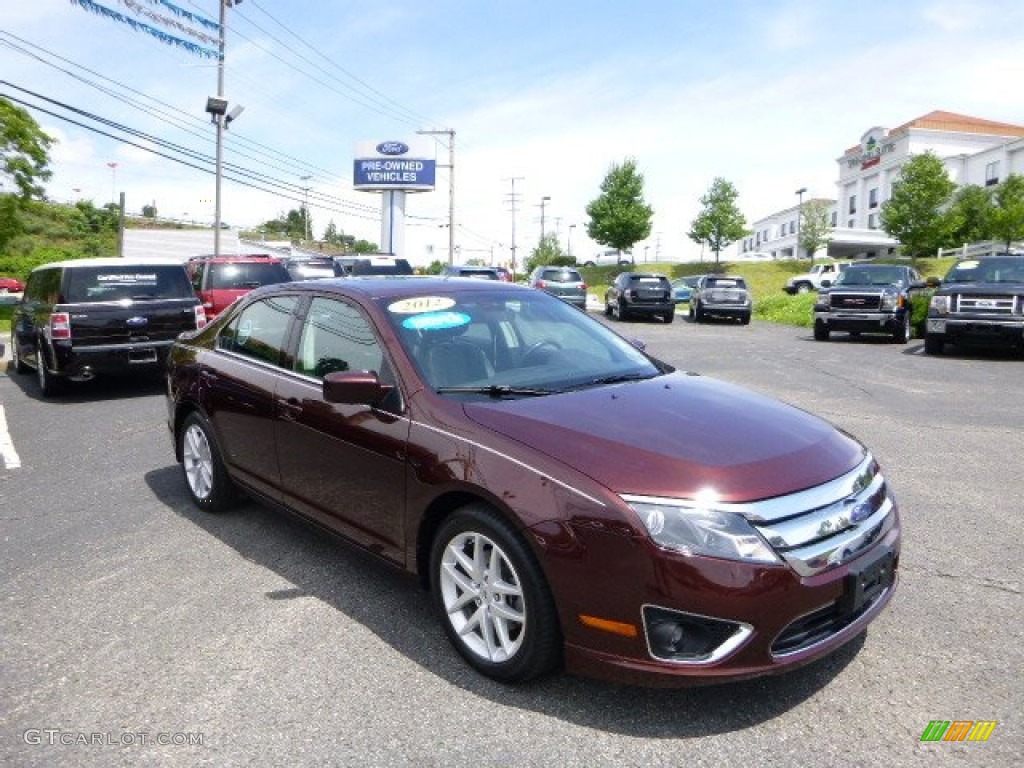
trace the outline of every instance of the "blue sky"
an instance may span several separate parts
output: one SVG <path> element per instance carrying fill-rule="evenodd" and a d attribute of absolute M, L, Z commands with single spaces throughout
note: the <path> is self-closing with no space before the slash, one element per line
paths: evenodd
<path fill-rule="evenodd" d="M 695 257 L 700 249 L 684 237 L 704 193 L 717 175 L 735 184 L 748 222 L 796 203 L 794 190 L 806 186 L 810 195 L 835 197 L 836 159 L 871 126 L 894 127 L 938 108 L 1023 125 L 1024 2 L 921 0 L 873 5 L 807 0 L 764 2 L 637 0 L 633 3 L 595 2 L 367 1 L 245 0 L 228 13 L 225 95 L 246 110 L 228 131 L 225 159 L 310 190 L 310 206 L 317 231 L 332 218 L 340 230 L 379 242 L 378 198 L 351 190 L 352 157 L 357 141 L 412 138 L 417 129 L 455 129 L 456 241 L 463 255 L 508 261 L 512 224 L 509 179 L 516 176 L 518 256 L 526 255 L 540 234 L 540 199 L 547 195 L 546 226 L 565 239 L 573 223 L 573 252 L 579 256 L 598 248 L 585 237 L 586 208 L 612 163 L 636 157 L 655 216 L 652 237 L 636 249 L 668 261 Z M 0 79 L 212 156 L 214 131 L 203 111 L 207 96 L 216 92 L 216 68 L 206 60 L 63 0 L 7 1 L 0 19 Z M 53 150 L 52 198 L 105 201 L 124 190 L 130 210 L 154 201 L 162 215 L 213 220 L 213 177 L 30 109 L 59 143 Z M 439 170 L 437 191 L 409 197 L 407 246 L 419 261 L 432 244 L 446 256 L 447 173 Z M 255 224 L 298 205 L 295 199 L 225 183 L 222 218 L 233 224 Z M 139 6 L 170 16 L 155 0 L 94 0 L 129 16 Z M 53 53 L 68 59 L 60 65 L 108 88 L 108 95 L 16 49 L 15 45 L 53 63 Z M 158 101 L 173 121 L 128 104 L 123 87 Z M 173 0 L 176 7 L 216 20 L 216 0 Z M 24 95 L 3 85 L 3 94 Z"/>

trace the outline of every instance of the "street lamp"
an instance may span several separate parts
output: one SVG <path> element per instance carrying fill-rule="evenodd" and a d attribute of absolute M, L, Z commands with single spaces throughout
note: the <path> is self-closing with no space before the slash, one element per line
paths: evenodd
<path fill-rule="evenodd" d="M 803 195 L 807 190 L 804 186 L 794 192 L 798 197 L 798 212 L 796 234 L 796 243 L 794 247 L 794 253 L 798 259 L 800 256 L 800 237 L 802 213 L 802 199 Z"/>
<path fill-rule="evenodd" d="M 546 234 L 545 229 L 545 207 L 547 202 L 551 200 L 550 196 L 542 196 L 540 205 L 541 211 L 541 240 L 542 242 Z"/>

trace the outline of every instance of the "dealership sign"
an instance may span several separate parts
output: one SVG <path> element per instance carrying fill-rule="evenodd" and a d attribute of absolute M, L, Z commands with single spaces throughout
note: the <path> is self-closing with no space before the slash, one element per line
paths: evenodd
<path fill-rule="evenodd" d="M 396 140 L 386 140 L 375 142 L 362 142 L 357 145 L 354 163 L 354 188 L 358 190 L 378 191 L 385 190 L 428 191 L 434 189 L 435 183 L 436 160 L 433 156 L 433 143 L 423 140 L 408 142 Z"/>

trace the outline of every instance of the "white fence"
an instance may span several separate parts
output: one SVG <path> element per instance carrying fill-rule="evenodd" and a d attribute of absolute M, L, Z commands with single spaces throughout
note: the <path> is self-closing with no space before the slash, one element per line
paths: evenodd
<path fill-rule="evenodd" d="M 966 244 L 958 248 L 939 249 L 936 255 L 940 258 L 945 257 L 974 258 L 1007 252 L 1006 242 L 1000 241 L 983 241 L 978 243 Z M 1024 241 L 1017 241 L 1010 244 L 1010 252 L 1024 252 Z"/>

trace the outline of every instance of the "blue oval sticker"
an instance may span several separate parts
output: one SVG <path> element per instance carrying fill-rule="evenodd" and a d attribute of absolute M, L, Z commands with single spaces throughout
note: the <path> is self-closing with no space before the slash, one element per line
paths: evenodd
<path fill-rule="evenodd" d="M 440 311 L 438 312 L 430 312 L 411 316 L 402 320 L 402 326 L 411 330 L 440 330 L 460 327 L 471 322 L 470 316 L 462 312 Z"/>
<path fill-rule="evenodd" d="M 404 154 L 409 151 L 409 146 L 402 142 L 398 141 L 386 141 L 378 144 L 376 147 L 377 152 L 384 155 L 395 156 Z"/>

